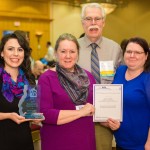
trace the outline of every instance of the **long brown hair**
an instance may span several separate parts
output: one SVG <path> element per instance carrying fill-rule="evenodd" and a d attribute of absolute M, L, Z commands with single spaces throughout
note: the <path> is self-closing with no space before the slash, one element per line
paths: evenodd
<path fill-rule="evenodd" d="M 31 63 L 30 59 L 31 53 L 31 47 L 30 49 L 29 44 L 25 38 L 19 34 L 11 33 L 12 34 L 7 34 L 2 37 L 0 45 L 0 55 L 4 49 L 5 44 L 6 44 L 9 39 L 17 39 L 17 40 L 19 44 L 24 50 L 24 59 L 21 65 L 20 66 L 20 67 L 24 72 L 26 76 L 27 80 L 28 78 L 29 83 L 33 85 L 34 84 L 36 83 L 30 78 L 32 73 L 31 72 Z M 0 57 L 0 67 L 4 67 L 5 63 L 3 58 Z"/>

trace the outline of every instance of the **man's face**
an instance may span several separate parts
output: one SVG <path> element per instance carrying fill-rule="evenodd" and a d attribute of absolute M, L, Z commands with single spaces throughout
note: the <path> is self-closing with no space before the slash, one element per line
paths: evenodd
<path fill-rule="evenodd" d="M 94 42 L 97 40 L 98 40 L 99 37 L 101 37 L 103 28 L 105 24 L 105 21 L 103 17 L 102 16 L 101 10 L 98 8 L 93 8 L 87 7 L 85 11 L 84 17 L 82 21 L 83 28 L 85 33 L 90 40 Z"/>
<path fill-rule="evenodd" d="M 42 64 L 38 64 L 38 66 L 36 66 L 35 70 L 35 74 L 38 76 L 42 74 L 44 71 L 44 65 Z"/>

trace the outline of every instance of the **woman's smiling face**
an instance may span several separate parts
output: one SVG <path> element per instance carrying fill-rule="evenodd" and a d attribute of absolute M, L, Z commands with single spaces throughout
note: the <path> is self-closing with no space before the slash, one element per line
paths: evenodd
<path fill-rule="evenodd" d="M 62 68 L 66 69 L 71 72 L 75 71 L 74 70 L 74 66 L 76 63 L 78 59 L 78 50 L 76 44 L 72 41 L 66 40 L 64 40 L 60 42 L 58 48 L 56 52 L 56 57 L 59 64 Z"/>
<path fill-rule="evenodd" d="M 3 57 L 4 61 L 4 66 L 5 70 L 14 68 L 18 68 L 22 63 L 24 59 L 24 50 L 19 44 L 17 39 L 13 38 L 9 39 L 6 43 L 2 52 L 1 53 L 1 57 Z"/>

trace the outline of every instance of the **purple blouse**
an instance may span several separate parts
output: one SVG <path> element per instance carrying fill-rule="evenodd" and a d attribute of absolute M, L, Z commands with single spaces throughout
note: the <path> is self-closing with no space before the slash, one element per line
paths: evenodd
<path fill-rule="evenodd" d="M 41 93 L 40 94 L 40 111 L 44 114 L 45 118 L 45 120 L 41 129 L 41 142 L 42 150 L 96 150 L 95 143 L 95 135 L 93 119 L 91 116 L 85 117 L 80 118 L 72 122 L 61 125 L 57 125 L 57 121 L 60 109 L 61 110 L 76 110 L 75 105 L 65 90 L 61 85 L 58 79 L 57 74 L 55 71 L 48 70 L 48 71 L 41 75 L 38 82 L 40 89 Z M 87 101 L 89 103 L 93 103 L 93 84 L 95 84 L 95 80 L 91 74 L 92 73 L 90 73 L 86 71 L 90 81 L 89 94 Z"/>

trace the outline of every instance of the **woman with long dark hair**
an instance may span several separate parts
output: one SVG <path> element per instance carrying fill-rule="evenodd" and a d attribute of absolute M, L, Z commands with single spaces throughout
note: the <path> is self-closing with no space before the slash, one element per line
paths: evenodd
<path fill-rule="evenodd" d="M 31 133 L 31 130 L 29 124 L 30 119 L 25 119 L 25 117 L 19 115 L 19 111 L 18 104 L 20 100 L 24 93 L 24 87 L 25 85 L 29 86 L 31 85 L 35 85 L 35 81 L 34 81 L 30 78 L 31 76 L 30 58 L 31 50 L 28 43 L 24 37 L 18 34 L 12 33 L 13 34 L 8 34 L 4 36 L 1 40 L 0 47 L 0 149 L 3 150 L 34 150 Z"/>

